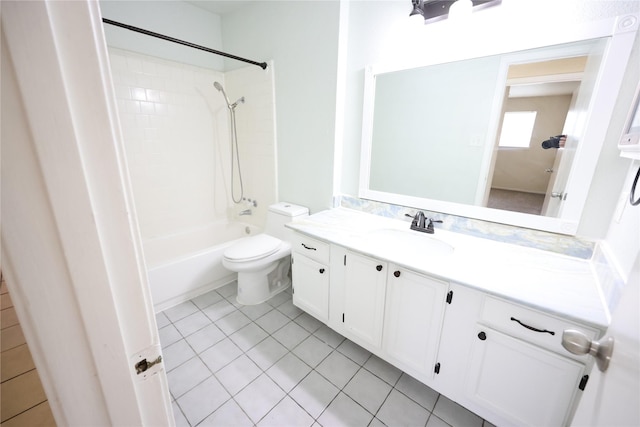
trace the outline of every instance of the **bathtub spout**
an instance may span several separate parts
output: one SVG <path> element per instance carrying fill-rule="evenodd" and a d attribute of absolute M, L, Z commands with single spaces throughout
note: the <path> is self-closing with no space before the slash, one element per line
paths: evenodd
<path fill-rule="evenodd" d="M 244 210 L 240 212 L 239 211 L 239 216 L 252 215 L 252 213 L 251 209 L 248 209 Z"/>

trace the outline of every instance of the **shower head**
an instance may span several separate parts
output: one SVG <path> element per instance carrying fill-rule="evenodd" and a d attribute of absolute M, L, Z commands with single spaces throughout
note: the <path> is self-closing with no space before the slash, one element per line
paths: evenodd
<path fill-rule="evenodd" d="M 228 108 L 231 108 L 231 105 L 229 100 L 225 92 L 223 87 L 219 82 L 215 81 L 213 85 L 218 91 L 222 92 L 223 95 L 226 101 Z"/>
<path fill-rule="evenodd" d="M 244 97 L 242 97 L 232 104 L 229 100 L 223 87 L 219 82 L 215 81 L 213 85 L 218 91 L 222 92 L 223 95 L 226 101 L 227 105 L 230 110 L 234 110 L 239 103 L 244 103 L 245 101 Z"/>

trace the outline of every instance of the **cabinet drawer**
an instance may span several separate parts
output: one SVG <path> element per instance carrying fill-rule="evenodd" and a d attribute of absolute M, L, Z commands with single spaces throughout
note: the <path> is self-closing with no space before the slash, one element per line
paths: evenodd
<path fill-rule="evenodd" d="M 324 264 L 328 264 L 329 262 L 330 245 L 329 244 L 295 232 L 292 242 L 292 250 L 302 254 L 307 257 Z"/>
<path fill-rule="evenodd" d="M 579 330 L 592 340 L 597 339 L 598 331 L 582 325 L 519 305 L 492 297 L 486 297 L 483 306 L 481 317 L 482 322 L 510 335 L 538 345 L 568 357 L 583 360 L 585 356 L 574 356 L 561 346 L 563 331 L 569 329 Z"/>

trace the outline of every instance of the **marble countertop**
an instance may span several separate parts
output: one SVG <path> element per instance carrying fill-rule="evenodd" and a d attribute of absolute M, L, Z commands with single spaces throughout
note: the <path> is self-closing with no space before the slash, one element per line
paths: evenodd
<path fill-rule="evenodd" d="M 590 261 L 550 252 L 503 243 L 437 229 L 437 223 L 434 235 L 409 230 L 411 218 L 404 221 L 382 217 L 345 208 L 335 208 L 289 223 L 287 227 L 320 240 L 339 245 L 372 257 L 388 261 L 415 271 L 420 272 L 473 288 L 519 303 L 605 330 L 609 324 L 609 313 L 601 293 L 594 268 Z"/>

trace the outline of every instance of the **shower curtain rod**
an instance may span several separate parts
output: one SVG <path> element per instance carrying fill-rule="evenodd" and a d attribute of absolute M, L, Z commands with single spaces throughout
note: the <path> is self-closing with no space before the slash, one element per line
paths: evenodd
<path fill-rule="evenodd" d="M 259 66 L 264 70 L 268 67 L 265 62 L 258 62 L 247 59 L 230 54 L 185 41 L 147 30 L 137 27 L 111 20 L 106 18 L 102 18 L 102 22 L 109 24 L 154 37 L 169 41 L 186 46 L 212 53 L 218 55 Z"/>

